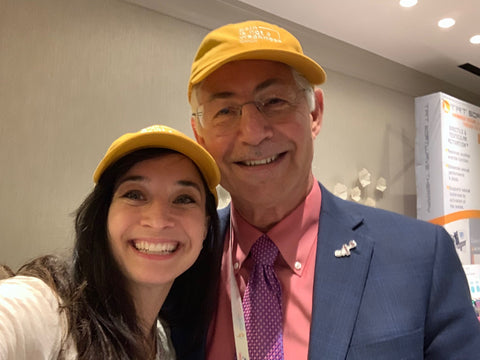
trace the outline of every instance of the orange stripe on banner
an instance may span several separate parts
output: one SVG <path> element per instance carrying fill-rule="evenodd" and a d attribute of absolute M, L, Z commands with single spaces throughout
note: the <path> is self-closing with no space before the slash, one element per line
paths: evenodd
<path fill-rule="evenodd" d="M 428 221 L 434 224 L 443 225 L 459 220 L 474 218 L 480 218 L 480 210 L 463 210 L 465 211 L 461 211 L 442 216 Z"/>

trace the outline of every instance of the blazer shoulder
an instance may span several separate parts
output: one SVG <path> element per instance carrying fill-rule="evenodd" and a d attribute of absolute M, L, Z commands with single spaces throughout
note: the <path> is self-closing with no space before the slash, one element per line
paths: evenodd
<path fill-rule="evenodd" d="M 367 231 L 372 236 L 376 238 L 381 237 L 405 238 L 410 236 L 415 238 L 424 237 L 436 237 L 439 233 L 445 235 L 446 231 L 443 227 L 421 220 L 387 210 L 372 207 L 341 199 L 331 193 L 322 186 L 322 201 L 320 217 L 320 222 L 326 222 L 334 224 L 348 224 L 353 229 L 361 231 Z"/>

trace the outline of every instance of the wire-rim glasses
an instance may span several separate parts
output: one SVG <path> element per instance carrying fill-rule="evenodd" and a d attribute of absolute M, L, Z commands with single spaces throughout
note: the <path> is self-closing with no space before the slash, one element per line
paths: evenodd
<path fill-rule="evenodd" d="M 251 104 L 265 117 L 273 120 L 282 118 L 296 109 L 303 94 L 306 89 L 295 89 L 282 88 L 264 92 L 259 94 L 256 99 L 239 104 L 234 103 L 231 99 L 216 98 L 198 106 L 196 112 L 191 115 L 196 117 L 202 127 L 206 129 L 214 130 L 220 132 L 227 132 L 235 128 L 238 124 L 242 116 L 244 106 Z"/>

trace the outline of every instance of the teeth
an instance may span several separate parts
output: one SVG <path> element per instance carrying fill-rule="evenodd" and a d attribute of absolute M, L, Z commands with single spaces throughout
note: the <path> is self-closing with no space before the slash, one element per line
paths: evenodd
<path fill-rule="evenodd" d="M 134 242 L 134 244 L 135 248 L 141 252 L 151 254 L 158 254 L 160 255 L 173 253 L 178 247 L 178 243 L 172 244 L 174 243 L 153 243 L 145 241 L 137 241 L 139 242 Z"/>
<path fill-rule="evenodd" d="M 270 163 L 274 161 L 278 158 L 278 156 L 274 156 L 266 159 L 259 160 L 245 161 L 244 164 L 248 166 L 252 166 L 265 165 Z"/>

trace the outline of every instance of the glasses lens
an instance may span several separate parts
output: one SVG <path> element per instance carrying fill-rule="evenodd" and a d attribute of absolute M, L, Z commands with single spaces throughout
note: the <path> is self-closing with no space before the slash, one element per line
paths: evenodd
<path fill-rule="evenodd" d="M 299 102 L 300 94 L 305 90 L 301 89 L 295 89 L 284 87 L 279 88 L 272 88 L 257 95 L 255 100 L 249 101 L 242 104 L 234 103 L 229 99 L 216 99 L 208 102 L 198 107 L 196 115 L 201 125 L 204 127 L 221 132 L 227 132 L 234 128 L 241 118 L 244 106 L 251 104 L 255 106 L 257 110 L 267 118 L 274 120 L 286 115 L 296 108 Z"/>

